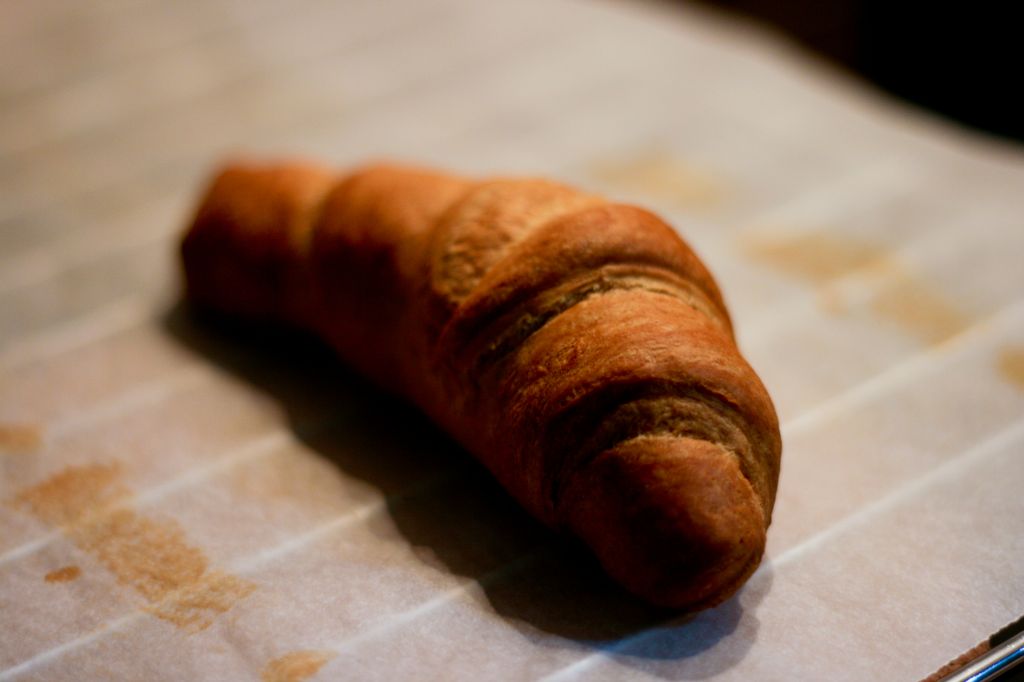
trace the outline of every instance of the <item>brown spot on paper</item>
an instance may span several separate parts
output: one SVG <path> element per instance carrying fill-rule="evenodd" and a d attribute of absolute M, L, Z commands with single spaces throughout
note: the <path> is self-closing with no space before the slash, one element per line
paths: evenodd
<path fill-rule="evenodd" d="M 740 247 L 749 257 L 806 280 L 818 286 L 818 301 L 822 309 L 831 314 L 842 314 L 848 311 L 848 304 L 834 280 L 857 270 L 868 277 L 882 280 L 881 286 L 870 302 L 870 311 L 929 344 L 938 344 L 966 329 L 972 323 L 968 317 L 894 256 L 880 247 L 824 233 L 802 233 L 791 235 L 760 235 L 744 237 Z"/>
<path fill-rule="evenodd" d="M 60 583 L 72 581 L 81 576 L 81 569 L 75 565 L 69 565 L 50 572 L 45 575 L 45 581 L 49 583 Z"/>
<path fill-rule="evenodd" d="M 191 632 L 198 632 L 210 626 L 215 618 L 231 609 L 235 603 L 245 598 L 255 590 L 255 584 L 231 574 L 216 570 L 211 570 L 204 573 L 203 577 L 196 582 L 184 585 L 147 609 L 152 614 Z"/>
<path fill-rule="evenodd" d="M 615 187 L 690 208 L 711 206 L 719 202 L 724 192 L 720 180 L 677 159 L 662 152 L 652 152 L 638 155 L 627 159 L 598 162 L 591 165 L 590 172 L 595 178 Z"/>
<path fill-rule="evenodd" d="M 846 314 L 849 307 L 847 301 L 839 287 L 829 284 L 825 284 L 820 289 L 818 293 L 818 304 L 821 309 L 828 314 L 836 316 Z"/>
<path fill-rule="evenodd" d="M 841 238 L 826 233 L 809 232 L 789 235 L 745 235 L 740 244 L 743 251 L 753 259 L 807 280 L 815 284 L 821 284 L 859 269 L 869 267 L 882 267 L 889 260 L 885 251 L 870 245 Z"/>
<path fill-rule="evenodd" d="M 42 433 L 39 426 L 31 424 L 0 424 L 0 452 L 24 453 L 36 451 L 42 446 Z"/>
<path fill-rule="evenodd" d="M 1014 384 L 1019 388 L 1024 389 L 1024 346 L 1007 346 L 1000 349 L 998 355 L 998 361 L 997 365 L 1000 373 L 1007 381 Z"/>
<path fill-rule="evenodd" d="M 147 611 L 182 628 L 197 631 L 208 627 L 216 616 L 227 611 L 236 602 L 252 592 L 254 585 L 237 577 L 211 569 L 203 552 L 189 544 L 182 529 L 175 521 L 150 519 L 125 506 L 131 494 L 120 480 L 120 467 L 116 464 L 67 468 L 44 482 L 22 492 L 15 500 L 46 523 L 59 527 L 76 546 L 95 557 L 101 564 L 115 575 L 119 583 L 131 588 L 145 599 Z"/>
<path fill-rule="evenodd" d="M 61 527 L 80 521 L 88 515 L 100 512 L 128 496 L 129 492 L 120 482 L 120 465 L 114 464 L 99 464 L 80 467 L 68 467 L 45 481 L 21 492 L 15 500 L 18 504 L 29 508 L 33 514 L 49 525 Z"/>
<path fill-rule="evenodd" d="M 904 271 L 896 271 L 895 282 L 881 290 L 871 303 L 872 310 L 880 316 L 914 334 L 928 344 L 938 344 L 957 334 L 970 326 L 970 319 L 947 300 L 929 287 L 927 283 Z"/>
<path fill-rule="evenodd" d="M 321 667 L 334 656 L 334 652 L 324 651 L 297 651 L 286 654 L 271 661 L 266 665 L 261 675 L 262 682 L 300 682 L 307 679 L 318 672 Z"/>

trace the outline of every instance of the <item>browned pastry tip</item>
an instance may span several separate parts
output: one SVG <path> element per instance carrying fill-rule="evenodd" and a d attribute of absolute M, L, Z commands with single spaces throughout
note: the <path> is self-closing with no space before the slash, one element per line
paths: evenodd
<path fill-rule="evenodd" d="M 610 575 L 638 595 L 658 605 L 690 610 L 709 607 L 729 597 L 754 571 L 762 555 L 779 472 L 781 443 L 776 415 L 764 387 L 736 349 L 730 321 L 716 283 L 692 250 L 658 216 L 541 179 L 497 179 L 477 182 L 429 170 L 377 164 L 345 175 L 305 164 L 239 165 L 226 168 L 212 183 L 181 246 L 189 296 L 196 303 L 225 313 L 287 322 L 319 333 L 349 365 L 412 401 L 475 455 L 528 511 L 552 528 L 573 533 L 589 545 Z"/>
<path fill-rule="evenodd" d="M 562 497 L 563 512 L 570 528 L 586 541 L 612 576 L 646 599 L 665 606 L 694 609 L 713 606 L 731 595 L 757 567 L 764 550 L 766 526 L 761 502 L 733 459 L 717 445 L 700 440 L 662 436 L 640 436 L 603 453 L 577 471 Z"/>

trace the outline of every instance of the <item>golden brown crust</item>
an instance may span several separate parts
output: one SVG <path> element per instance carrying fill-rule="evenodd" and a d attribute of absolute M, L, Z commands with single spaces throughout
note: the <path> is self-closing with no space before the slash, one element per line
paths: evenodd
<path fill-rule="evenodd" d="M 604 452 L 575 473 L 564 496 L 564 510 L 569 526 L 594 549 L 611 575 L 651 601 L 693 609 L 713 606 L 728 597 L 755 569 L 764 551 L 766 525 L 759 499 L 728 453 L 709 441 L 663 435 L 636 437 Z"/>
<path fill-rule="evenodd" d="M 762 555 L 778 477 L 781 445 L 776 415 L 762 384 L 735 348 L 730 321 L 715 281 L 689 247 L 655 215 L 542 180 L 495 180 L 475 182 L 427 170 L 375 165 L 341 177 L 310 166 L 235 167 L 222 173 L 210 188 L 182 245 L 190 298 L 225 312 L 285 320 L 322 334 L 349 364 L 389 388 L 406 395 L 475 454 L 531 513 L 552 527 L 574 533 L 592 548 L 609 573 L 633 592 L 657 604 L 686 609 L 705 608 L 730 596 L 756 567 Z"/>

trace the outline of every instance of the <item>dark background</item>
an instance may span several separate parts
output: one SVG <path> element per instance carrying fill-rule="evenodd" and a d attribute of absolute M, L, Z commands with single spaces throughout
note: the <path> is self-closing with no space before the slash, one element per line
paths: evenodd
<path fill-rule="evenodd" d="M 1016 17 L 1023 12 L 1016 2 L 983 2 L 933 3 L 872 0 L 693 0 L 698 4 L 714 7 L 752 18 L 785 34 L 799 44 L 890 93 L 961 124 L 1019 142 L 1024 142 L 1024 53 L 1024 23 Z"/>

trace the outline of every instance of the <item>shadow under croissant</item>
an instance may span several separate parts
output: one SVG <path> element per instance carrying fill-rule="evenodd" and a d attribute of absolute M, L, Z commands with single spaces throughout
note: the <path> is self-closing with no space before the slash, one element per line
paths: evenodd
<path fill-rule="evenodd" d="M 476 580 L 490 608 L 532 640 L 546 645 L 604 651 L 625 665 L 635 665 L 658 675 L 674 676 L 682 659 L 701 659 L 692 671 L 719 672 L 740 660 L 754 638 L 748 634 L 724 648 L 717 646 L 740 626 L 757 631 L 752 609 L 761 600 L 745 592 L 714 609 L 684 619 L 646 605 L 614 584 L 583 548 L 549 531 L 526 514 L 473 458 L 408 403 L 386 394 L 343 366 L 326 346 L 305 334 L 276 326 L 233 321 L 205 315 L 180 301 L 165 313 L 162 326 L 175 340 L 279 401 L 300 441 L 348 475 L 382 490 L 387 496 L 388 529 L 379 529 L 383 541 L 392 541 L 395 528 L 417 557 L 434 568 Z M 395 494 L 395 471 L 423 469 L 427 457 L 433 469 L 451 472 L 427 486 Z M 655 627 L 678 629 L 674 636 L 630 637 Z M 318 426 L 326 414 L 335 428 Z M 559 639 L 535 637 L 538 629 Z M 675 661 L 662 671 L 656 661 Z M 371 451 L 374 457 L 353 455 Z"/>

